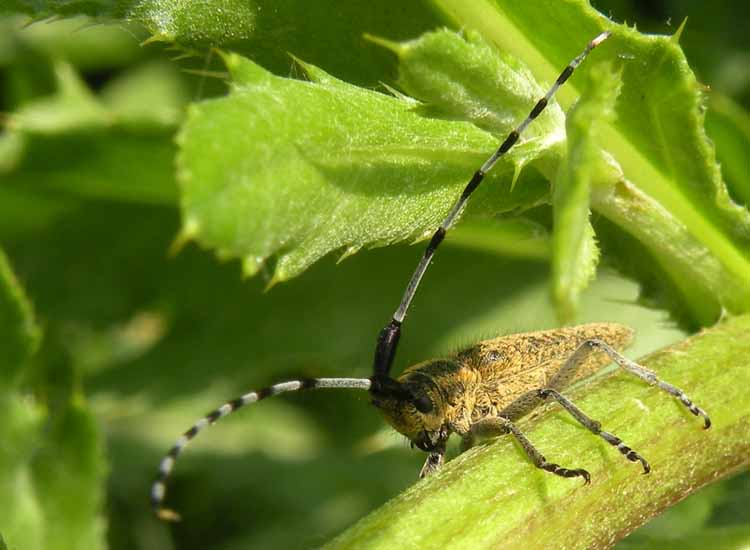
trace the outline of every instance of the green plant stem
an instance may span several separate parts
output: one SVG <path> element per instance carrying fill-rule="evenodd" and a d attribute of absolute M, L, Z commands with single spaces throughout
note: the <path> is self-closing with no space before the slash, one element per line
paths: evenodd
<path fill-rule="evenodd" d="M 583 428 L 553 404 L 535 418 L 519 425 L 547 458 L 566 467 L 585 468 L 592 474 L 592 484 L 586 487 L 577 479 L 562 479 L 535 468 L 508 436 L 473 449 L 447 464 L 436 476 L 420 481 L 332 541 L 327 548 L 524 548 L 607 548 L 656 515 L 712 481 L 731 474 L 750 463 L 750 361 L 750 315 L 732 318 L 679 344 L 648 357 L 642 362 L 666 380 L 680 387 L 712 416 L 713 428 L 704 432 L 702 421 L 692 416 L 678 401 L 624 373 L 602 377 L 566 392 L 583 410 L 649 460 L 653 471 L 643 476 L 640 465 L 628 462 L 612 447 Z"/>

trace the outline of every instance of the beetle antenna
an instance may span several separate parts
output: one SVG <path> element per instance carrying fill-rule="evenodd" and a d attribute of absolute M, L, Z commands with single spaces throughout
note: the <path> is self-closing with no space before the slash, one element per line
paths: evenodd
<path fill-rule="evenodd" d="M 523 121 L 513 130 L 508 135 L 498 148 L 474 174 L 453 206 L 431 238 L 417 267 L 409 281 L 400 303 L 390 322 L 379 332 L 374 359 L 373 380 L 386 380 L 389 376 L 401 332 L 401 328 L 412 300 L 437 248 L 443 240 L 448 230 L 454 225 L 472 194 L 501 157 L 507 153 L 519 139 L 521 135 L 534 119 L 542 113 L 557 91 L 568 79 L 594 48 L 598 47 L 611 35 L 610 31 L 603 31 L 587 44 L 584 50 L 569 63 L 548 90 L 544 96 L 540 98 Z"/>
<path fill-rule="evenodd" d="M 312 378 L 306 379 L 294 380 L 276 384 L 259 390 L 249 392 L 233 400 L 227 402 L 212 411 L 199 420 L 179 438 L 160 462 L 158 473 L 151 487 L 151 504 L 153 512 L 157 518 L 168 521 L 179 521 L 181 517 L 177 513 L 163 506 L 166 494 L 166 483 L 174 467 L 175 462 L 183 450 L 198 433 L 218 420 L 234 412 L 245 405 L 254 403 L 268 397 L 287 392 L 303 390 L 328 388 L 339 389 L 352 389 L 369 390 L 371 386 L 371 379 L 349 378 Z"/>

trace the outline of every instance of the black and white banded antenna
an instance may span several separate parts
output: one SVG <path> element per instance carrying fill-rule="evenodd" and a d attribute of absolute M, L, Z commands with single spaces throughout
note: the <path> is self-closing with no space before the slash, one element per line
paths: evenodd
<path fill-rule="evenodd" d="M 430 240 L 420 261 L 407 286 L 400 303 L 391 320 L 379 333 L 374 358 L 372 385 L 371 392 L 383 395 L 398 395 L 404 391 L 396 380 L 389 376 L 401 332 L 401 327 L 422 278 L 430 264 L 435 251 L 443 240 L 448 230 L 454 225 L 464 208 L 470 196 L 501 157 L 510 150 L 533 120 L 541 114 L 559 88 L 563 85 L 593 49 L 610 37 L 611 31 L 604 31 L 588 43 L 583 51 L 568 64 L 543 97 L 539 99 L 526 118 L 513 130 L 508 135 L 499 147 L 474 174 L 453 206 Z"/>
<path fill-rule="evenodd" d="M 371 386 L 371 379 L 351 378 L 312 378 L 306 379 L 294 380 L 276 384 L 256 391 L 252 391 L 225 403 L 200 419 L 178 439 L 161 461 L 159 466 L 158 473 L 152 485 L 150 494 L 153 513 L 160 519 L 168 521 L 180 521 L 180 516 L 174 511 L 163 506 L 166 495 L 166 483 L 174 467 L 176 460 L 185 448 L 202 430 L 246 405 L 257 402 L 268 397 L 287 392 L 316 389 L 350 389 L 369 390 Z"/>
<path fill-rule="evenodd" d="M 394 359 L 403 321 L 421 280 L 429 265 L 436 249 L 443 240 L 447 232 L 455 223 L 471 195 L 502 156 L 509 151 L 532 121 L 543 111 L 558 89 L 572 74 L 590 52 L 610 36 L 610 31 L 605 31 L 589 42 L 583 52 L 570 62 L 544 96 L 538 101 L 529 114 L 506 138 L 499 147 L 475 173 L 452 208 L 432 237 L 416 269 L 409 282 L 399 305 L 390 322 L 379 333 L 374 360 L 373 376 L 369 379 L 349 378 L 322 378 L 295 380 L 281 383 L 259 390 L 249 392 L 236 399 L 227 402 L 199 420 L 179 438 L 161 461 L 158 473 L 151 489 L 151 504 L 155 515 L 162 520 L 179 521 L 179 514 L 163 506 L 166 494 L 166 483 L 173 469 L 177 458 L 192 439 L 203 429 L 244 406 L 281 393 L 311 389 L 335 388 L 368 390 L 374 395 L 386 396 L 400 400 L 412 400 L 418 410 L 425 412 L 426 403 L 422 402 L 418 396 L 413 396 L 405 385 L 390 377 L 390 370 Z"/>

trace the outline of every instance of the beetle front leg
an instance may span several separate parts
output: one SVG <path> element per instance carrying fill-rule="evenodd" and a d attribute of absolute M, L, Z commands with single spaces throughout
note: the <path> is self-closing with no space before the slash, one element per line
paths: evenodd
<path fill-rule="evenodd" d="M 438 471 L 444 463 L 445 457 L 445 448 L 431 452 L 428 456 L 419 474 L 419 478 L 421 479 Z"/>
<path fill-rule="evenodd" d="M 471 435 L 464 436 L 463 443 L 471 445 L 476 438 L 492 437 L 510 433 L 514 436 L 526 454 L 538 468 L 562 477 L 582 477 L 586 484 L 590 483 L 590 474 L 584 469 L 569 469 L 548 461 L 533 445 L 523 433 L 518 429 L 514 423 L 503 417 L 482 419 L 471 426 Z"/>

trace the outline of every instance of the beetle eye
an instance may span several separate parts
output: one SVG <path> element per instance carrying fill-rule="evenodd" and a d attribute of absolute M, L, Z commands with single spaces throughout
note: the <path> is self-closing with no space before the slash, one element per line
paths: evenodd
<path fill-rule="evenodd" d="M 433 409 L 433 404 L 430 398 L 426 395 L 422 395 L 414 399 L 413 403 L 417 410 L 422 413 L 430 413 Z"/>

